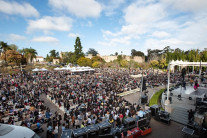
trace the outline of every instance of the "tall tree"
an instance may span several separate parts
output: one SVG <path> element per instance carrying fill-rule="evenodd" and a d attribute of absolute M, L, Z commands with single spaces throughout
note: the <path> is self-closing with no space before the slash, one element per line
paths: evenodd
<path fill-rule="evenodd" d="M 66 52 L 63 54 L 62 61 L 64 63 L 70 63 L 74 64 L 75 62 L 75 54 L 72 52 Z"/>
<path fill-rule="evenodd" d="M 16 44 L 12 44 L 8 46 L 11 48 L 9 49 L 17 51 L 18 50 L 18 46 L 14 45 Z"/>
<path fill-rule="evenodd" d="M 7 53 L 8 63 L 12 64 L 11 65 L 11 66 L 15 65 L 15 64 L 19 66 L 20 66 L 21 62 L 23 61 L 23 57 L 20 53 L 15 50 L 7 50 L 6 55 Z"/>
<path fill-rule="evenodd" d="M 149 49 L 147 50 L 148 54 L 147 57 L 148 55 L 148 61 L 154 60 L 158 60 L 161 59 L 162 55 L 162 50 L 156 49 L 153 50 Z"/>
<path fill-rule="evenodd" d="M 36 58 L 37 54 L 37 51 L 34 49 L 30 47 L 31 48 L 24 48 L 21 50 L 19 51 L 24 55 L 25 59 L 26 57 L 27 63 L 31 63 L 34 58 Z"/>
<path fill-rule="evenodd" d="M 202 51 L 201 54 L 201 61 L 203 62 L 207 62 L 207 51 Z"/>
<path fill-rule="evenodd" d="M 144 54 L 144 53 L 140 51 L 137 51 L 134 49 L 131 50 L 131 55 L 132 57 L 137 56 L 142 56 L 143 58 Z"/>
<path fill-rule="evenodd" d="M 55 52 L 57 51 L 53 49 L 54 50 L 50 50 L 49 54 L 50 52 L 50 55 L 47 54 L 46 59 L 47 62 L 52 62 L 54 58 L 59 58 L 59 52 Z"/>
<path fill-rule="evenodd" d="M 123 59 L 122 55 L 118 55 L 117 58 L 118 63 L 120 64 L 121 60 Z"/>
<path fill-rule="evenodd" d="M 58 58 L 59 56 L 59 52 L 55 52 L 57 51 L 53 49 L 53 50 L 50 51 L 49 54 L 50 52 L 50 57 L 53 58 Z"/>
<path fill-rule="evenodd" d="M 91 55 L 96 56 L 98 53 L 99 52 L 92 48 L 88 48 L 90 49 L 86 52 L 87 56 L 89 54 L 93 54 Z"/>
<path fill-rule="evenodd" d="M 80 57 L 84 57 L 84 55 L 82 51 L 82 47 L 81 42 L 79 37 L 77 37 L 75 42 L 74 49 L 75 47 L 74 54 L 75 52 L 76 61 L 77 63 L 77 61 Z"/>
<path fill-rule="evenodd" d="M 7 50 L 11 50 L 11 49 L 8 44 L 2 41 L 0 43 L 0 53 L 3 53 L 4 55 L 3 60 L 4 58 L 5 64 L 7 67 L 7 57 L 6 52 Z"/>

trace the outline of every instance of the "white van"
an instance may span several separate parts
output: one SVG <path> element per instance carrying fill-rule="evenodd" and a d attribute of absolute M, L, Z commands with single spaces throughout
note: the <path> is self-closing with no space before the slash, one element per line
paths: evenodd
<path fill-rule="evenodd" d="M 17 126 L 13 125 L 4 124 L 0 124 L 0 138 L 40 138 L 35 132 L 30 129 L 26 127 Z"/>

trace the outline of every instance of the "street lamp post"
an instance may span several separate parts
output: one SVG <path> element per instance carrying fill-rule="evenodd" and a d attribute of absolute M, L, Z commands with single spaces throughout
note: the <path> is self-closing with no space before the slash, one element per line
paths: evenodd
<path fill-rule="evenodd" d="M 141 83 L 140 92 L 140 102 L 139 102 L 141 106 L 141 101 L 142 93 L 143 81 L 143 70 L 142 73 Z"/>
<path fill-rule="evenodd" d="M 168 65 L 168 79 L 167 92 L 167 100 L 165 101 L 165 105 L 171 104 L 170 103 L 169 97 L 170 93 L 169 91 L 170 79 L 170 62 Z"/>

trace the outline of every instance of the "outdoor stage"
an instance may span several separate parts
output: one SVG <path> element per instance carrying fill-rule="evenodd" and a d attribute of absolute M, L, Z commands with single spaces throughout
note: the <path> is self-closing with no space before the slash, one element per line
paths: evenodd
<path fill-rule="evenodd" d="M 205 93 L 207 96 L 207 88 L 201 87 L 200 86 L 196 92 L 193 87 L 194 86 L 188 86 L 190 85 L 186 86 L 186 90 L 184 90 L 184 88 L 180 86 L 180 87 L 171 91 L 170 93 L 172 93 L 170 97 L 172 98 L 171 103 L 172 104 L 166 105 L 164 104 L 167 96 L 166 95 L 165 93 L 162 94 L 162 98 L 161 101 L 163 108 L 164 106 L 166 111 L 167 110 L 171 115 L 172 120 L 173 120 L 180 123 L 185 124 L 188 122 L 188 113 L 187 111 L 191 109 L 194 110 L 195 110 L 196 106 L 195 105 L 197 96 L 199 98 L 204 98 Z M 178 98 L 178 95 L 181 95 L 181 98 Z M 191 97 L 191 99 L 188 98 Z"/>

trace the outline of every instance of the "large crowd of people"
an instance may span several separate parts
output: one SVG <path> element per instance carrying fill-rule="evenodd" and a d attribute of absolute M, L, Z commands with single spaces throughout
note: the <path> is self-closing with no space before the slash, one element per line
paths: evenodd
<path fill-rule="evenodd" d="M 109 69 L 97 69 L 95 73 L 82 73 L 78 75 L 71 75 L 71 73 L 67 71 L 56 71 L 34 72 L 1 75 L 0 80 L 0 123 L 5 123 L 24 126 L 34 129 L 39 129 L 42 123 L 47 123 L 47 137 L 57 137 L 59 131 L 70 128 L 72 129 L 98 123 L 107 120 L 114 126 L 119 126 L 126 117 L 133 117 L 137 119 L 143 116 L 143 112 L 139 105 L 130 103 L 117 95 L 120 93 L 138 88 L 140 85 L 141 78 L 134 78 L 130 75 L 145 73 L 146 77 L 146 81 L 149 87 L 161 85 L 165 85 L 167 81 L 167 73 L 160 73 L 156 72 L 151 69 L 145 70 Z M 50 108 L 44 105 L 44 101 L 40 97 L 41 94 L 45 94 L 60 107 L 64 107 L 64 113 L 63 115 L 57 112 L 54 114 L 51 113 Z M 181 81 L 180 73 L 171 73 L 171 82 Z"/>

